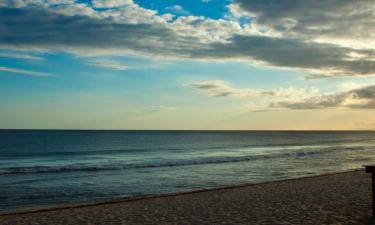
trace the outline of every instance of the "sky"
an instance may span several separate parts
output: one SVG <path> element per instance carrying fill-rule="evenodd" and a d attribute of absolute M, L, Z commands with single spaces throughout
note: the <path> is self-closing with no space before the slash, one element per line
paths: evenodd
<path fill-rule="evenodd" d="M 323 1 L 283 0 L 125 0 L 0 0 L 0 129 L 134 129 L 243 130 L 371 130 L 375 128 L 375 2 L 371 0 L 327 0 Z"/>

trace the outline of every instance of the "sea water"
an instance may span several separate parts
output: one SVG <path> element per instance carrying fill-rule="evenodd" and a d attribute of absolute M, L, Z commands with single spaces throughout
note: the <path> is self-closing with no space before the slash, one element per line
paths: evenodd
<path fill-rule="evenodd" d="M 360 167 L 364 164 L 375 163 L 375 132 L 331 131 L 80 131 L 58 130 L 0 130 L 0 211 L 4 212 L 23 209 L 52 207 L 67 204 L 80 204 L 119 198 L 180 192 L 294 178 L 348 170 Z"/>

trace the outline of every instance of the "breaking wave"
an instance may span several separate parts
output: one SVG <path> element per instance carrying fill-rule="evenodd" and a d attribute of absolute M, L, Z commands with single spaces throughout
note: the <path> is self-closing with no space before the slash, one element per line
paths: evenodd
<path fill-rule="evenodd" d="M 176 160 L 168 159 L 155 161 L 141 162 L 137 163 L 125 162 L 104 163 L 100 164 L 73 164 L 57 166 L 41 166 L 19 167 L 9 167 L 0 169 L 0 175 L 13 174 L 24 174 L 47 173 L 69 172 L 80 171 L 97 171 L 122 170 L 144 168 L 174 167 L 183 166 L 209 164 L 231 163 L 236 162 L 273 159 L 295 157 L 302 157 L 314 155 L 324 154 L 335 151 L 351 150 L 356 151 L 366 149 L 362 147 L 325 147 L 327 148 L 311 149 L 301 149 L 296 151 L 280 152 L 257 155 L 233 156 L 234 157 L 226 156 L 203 157 L 188 159 L 174 159 Z"/>

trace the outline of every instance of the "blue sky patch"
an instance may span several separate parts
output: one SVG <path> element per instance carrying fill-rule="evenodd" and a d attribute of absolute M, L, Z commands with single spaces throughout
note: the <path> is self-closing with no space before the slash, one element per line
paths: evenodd
<path fill-rule="evenodd" d="M 183 8 L 182 14 L 177 14 L 179 12 L 175 10 L 172 12 L 175 13 L 178 15 L 186 15 L 186 12 L 190 12 L 193 16 L 203 16 L 207 18 L 218 19 L 223 17 L 228 11 L 227 6 L 230 1 L 228 0 L 211 0 L 207 1 L 201 0 L 188 0 L 190 1 L 182 0 L 175 0 L 171 1 L 159 0 L 152 1 L 146 0 L 136 0 L 135 2 L 141 6 L 145 8 L 156 10 L 161 14 L 167 13 L 171 13 L 171 8 L 177 5 Z"/>

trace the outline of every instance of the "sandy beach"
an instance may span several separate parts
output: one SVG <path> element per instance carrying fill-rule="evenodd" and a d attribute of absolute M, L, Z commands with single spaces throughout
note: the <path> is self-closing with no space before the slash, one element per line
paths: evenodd
<path fill-rule="evenodd" d="M 27 224 L 116 224 L 373 224 L 371 217 L 371 182 L 370 175 L 361 170 L 356 171 L 325 175 L 305 178 L 220 189 L 158 197 L 152 197 L 120 202 L 40 211 L 25 213 L 20 213 L 0 216 L 0 224 L 6 225 Z"/>

